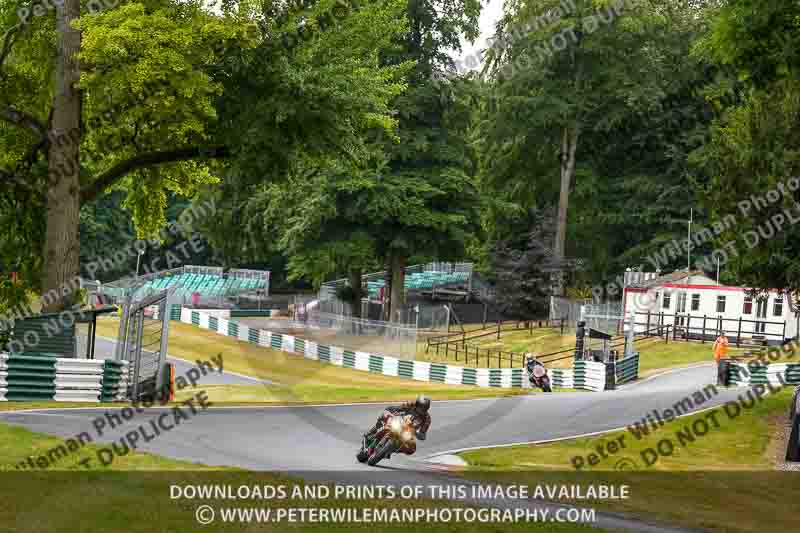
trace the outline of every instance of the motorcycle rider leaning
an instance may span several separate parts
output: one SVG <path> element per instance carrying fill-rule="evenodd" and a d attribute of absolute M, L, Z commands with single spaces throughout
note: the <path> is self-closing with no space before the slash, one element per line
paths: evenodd
<path fill-rule="evenodd" d="M 413 422 L 416 429 L 416 437 L 421 440 L 426 440 L 426 435 L 432 421 L 429 412 L 431 402 L 429 398 L 423 395 L 419 395 L 414 402 L 406 402 L 398 406 L 389 406 L 385 410 L 379 417 L 374 427 L 364 435 L 365 442 L 371 438 L 384 424 L 387 418 L 391 416 L 402 416 L 409 415 L 413 417 Z M 415 452 L 416 446 L 413 442 L 409 450 L 410 455 Z"/>

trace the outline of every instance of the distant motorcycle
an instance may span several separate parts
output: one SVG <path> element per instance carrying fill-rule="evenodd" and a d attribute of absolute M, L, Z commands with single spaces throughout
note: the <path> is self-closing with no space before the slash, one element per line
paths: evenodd
<path fill-rule="evenodd" d="M 383 427 L 377 431 L 373 437 L 364 440 L 356 457 L 359 462 L 374 466 L 384 459 L 389 458 L 392 454 L 397 452 L 411 454 L 415 448 L 416 432 L 412 417 L 408 415 L 404 416 L 390 415 L 385 418 Z"/>
<path fill-rule="evenodd" d="M 546 369 L 542 363 L 533 358 L 529 358 L 526 367 L 528 374 L 530 383 L 534 386 L 539 388 L 544 392 L 552 392 L 552 389 L 550 379 Z"/>

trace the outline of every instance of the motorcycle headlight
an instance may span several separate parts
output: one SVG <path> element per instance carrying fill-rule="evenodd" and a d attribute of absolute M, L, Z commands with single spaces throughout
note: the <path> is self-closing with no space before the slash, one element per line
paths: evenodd
<path fill-rule="evenodd" d="M 405 432 L 404 430 L 401 436 L 404 441 L 408 441 L 412 440 L 413 436 L 411 432 L 407 430 Z"/>
<path fill-rule="evenodd" d="M 397 433 L 401 433 L 403 428 L 401 420 L 399 418 L 395 417 L 390 422 L 390 428 L 393 432 Z"/>

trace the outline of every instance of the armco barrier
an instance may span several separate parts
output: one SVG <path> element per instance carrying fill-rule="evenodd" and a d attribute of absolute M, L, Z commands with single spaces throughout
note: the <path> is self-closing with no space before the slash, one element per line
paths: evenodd
<path fill-rule="evenodd" d="M 574 384 L 575 388 L 596 391 L 601 391 L 605 390 L 606 380 L 606 363 L 589 361 L 576 361 L 574 364 Z"/>
<path fill-rule="evenodd" d="M 104 361 L 58 358 L 55 364 L 56 375 L 55 380 L 55 391 L 54 400 L 59 401 L 92 402 L 99 401 L 102 387 Z"/>
<path fill-rule="evenodd" d="M 719 363 L 721 371 L 720 384 L 732 386 L 748 386 L 757 384 L 778 386 L 783 385 L 800 385 L 800 363 L 753 364 L 743 363 L 731 360 L 724 360 Z"/>
<path fill-rule="evenodd" d="M 8 367 L 6 362 L 9 357 L 5 354 L 0 352 L 0 401 L 6 401 L 6 395 L 8 391 L 7 386 Z"/>
<path fill-rule="evenodd" d="M 223 319 L 204 318 L 204 311 L 185 308 L 180 312 L 181 322 L 213 331 L 221 335 L 234 337 L 241 342 L 255 343 L 263 347 L 269 347 L 310 359 L 348 368 L 419 381 L 458 385 L 472 385 L 497 388 L 531 388 L 523 368 L 507 368 L 501 369 L 473 368 L 421 361 L 406 360 L 384 355 L 355 351 L 335 346 L 327 346 L 286 334 L 274 333 Z M 579 362 L 574 369 L 553 369 L 553 385 L 558 387 L 579 388 L 596 391 L 604 391 L 605 371 L 604 363 Z"/>
<path fill-rule="evenodd" d="M 100 400 L 104 402 L 119 401 L 127 399 L 127 394 L 129 383 L 129 364 L 125 362 L 105 360 L 103 368 L 103 383 Z"/>
<path fill-rule="evenodd" d="M 242 318 L 251 317 L 255 318 L 260 317 L 271 317 L 276 315 L 280 310 L 274 309 L 264 309 L 260 310 L 254 309 L 232 309 L 230 312 L 230 318 Z"/>
<path fill-rule="evenodd" d="M 574 375 L 574 369 L 553 369 L 549 371 L 553 386 L 564 388 L 575 388 Z"/>
<path fill-rule="evenodd" d="M 637 379 L 639 370 L 639 353 L 635 353 L 627 357 L 617 361 L 615 367 L 616 381 L 616 385 L 623 384 Z"/>
<path fill-rule="evenodd" d="M 0 401 L 36 401 L 51 400 L 69 402 L 93 402 L 125 399 L 126 394 L 114 389 L 115 394 L 106 396 L 104 390 L 112 385 L 107 376 L 106 368 L 116 368 L 119 377 L 127 372 L 127 363 L 110 361 L 63 358 L 40 353 L 33 355 L 15 355 L 0 354 Z M 116 379 L 115 383 L 124 384 L 127 391 L 125 379 Z"/>

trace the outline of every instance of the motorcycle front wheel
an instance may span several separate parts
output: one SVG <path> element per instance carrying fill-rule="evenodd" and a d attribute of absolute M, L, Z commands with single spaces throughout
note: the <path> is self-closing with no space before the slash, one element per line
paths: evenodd
<path fill-rule="evenodd" d="M 552 392 L 552 389 L 549 378 L 545 377 L 542 380 L 542 387 L 543 392 Z"/>
<path fill-rule="evenodd" d="M 389 438 L 385 438 L 378 446 L 375 452 L 372 456 L 367 459 L 367 464 L 371 466 L 375 466 L 380 461 L 394 451 L 395 445 L 393 441 Z"/>

